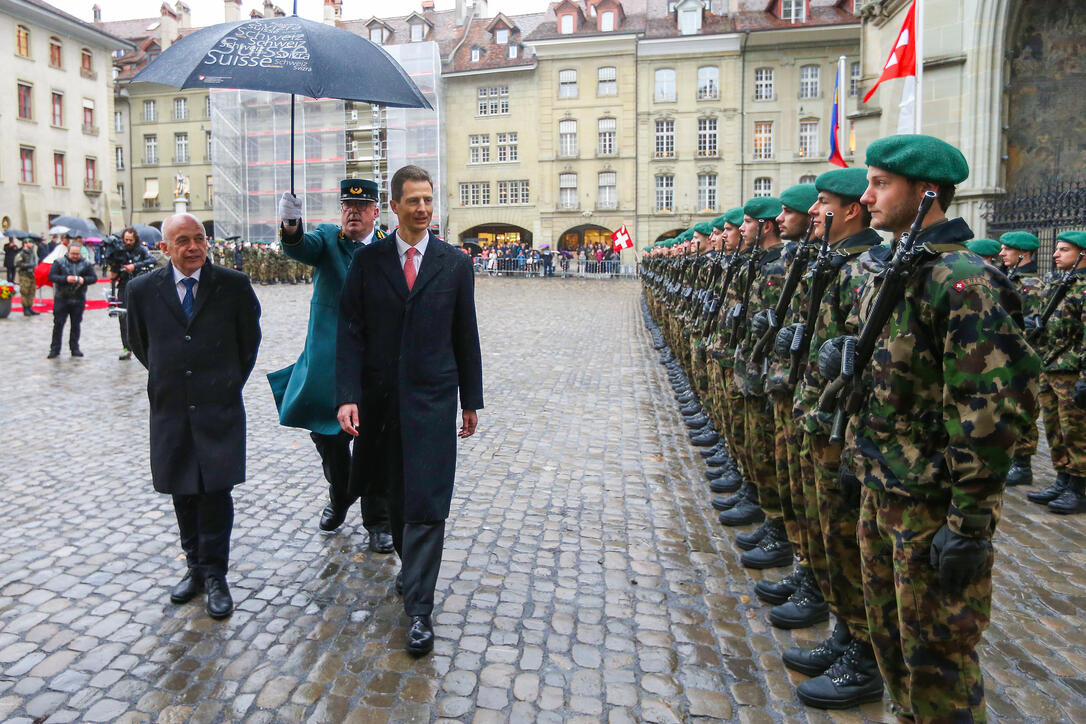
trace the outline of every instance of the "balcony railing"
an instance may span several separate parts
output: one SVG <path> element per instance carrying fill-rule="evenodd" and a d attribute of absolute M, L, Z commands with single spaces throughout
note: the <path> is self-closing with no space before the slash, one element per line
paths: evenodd
<path fill-rule="evenodd" d="M 83 124 L 82 128 L 82 132 L 86 135 L 98 136 L 99 131 L 98 127 L 93 125 L 87 124 Z"/>
<path fill-rule="evenodd" d="M 84 191 L 89 194 L 96 195 L 102 193 L 102 182 L 100 179 L 92 178 L 86 178 L 84 181 Z"/>
<path fill-rule="evenodd" d="M 80 71 L 80 75 L 84 78 L 95 80 L 97 79 L 97 74 L 94 70 L 83 67 L 81 67 Z"/>
<path fill-rule="evenodd" d="M 669 151 L 655 151 L 653 157 L 656 159 L 676 159 L 676 153 L 673 149 Z"/>

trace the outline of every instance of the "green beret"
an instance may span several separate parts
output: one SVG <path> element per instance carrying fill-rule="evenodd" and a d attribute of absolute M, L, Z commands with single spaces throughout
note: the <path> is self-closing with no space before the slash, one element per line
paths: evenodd
<path fill-rule="evenodd" d="M 712 226 L 716 229 L 722 230 L 725 228 L 724 225 L 726 221 L 725 215 L 721 215 L 716 218 L 710 222 Z"/>
<path fill-rule="evenodd" d="M 986 257 L 991 257 L 996 255 L 1001 251 L 1001 247 L 1000 243 L 992 239 L 978 239 L 967 242 L 966 246 L 971 251 L 979 256 Z"/>
<path fill-rule="evenodd" d="M 744 207 L 734 207 L 736 208 L 729 209 L 722 217 L 725 222 L 734 226 L 738 227 L 743 224 L 744 216 Z"/>
<path fill-rule="evenodd" d="M 693 236 L 693 229 L 687 229 L 679 234 L 676 238 L 678 242 L 686 242 L 692 240 Z"/>
<path fill-rule="evenodd" d="M 770 196 L 764 197 L 756 197 L 752 198 L 746 202 L 743 208 L 743 214 L 757 220 L 775 219 L 782 212 L 782 206 L 779 198 Z"/>
<path fill-rule="evenodd" d="M 700 222 L 693 227 L 693 230 L 698 233 L 708 237 L 713 233 L 713 224 L 710 222 Z"/>
<path fill-rule="evenodd" d="M 867 169 L 859 168 L 844 168 L 836 169 L 823 173 L 816 178 L 815 185 L 818 191 L 825 191 L 851 201 L 858 201 L 867 189 Z"/>
<path fill-rule="evenodd" d="M 783 206 L 805 214 L 817 200 L 817 190 L 814 184 L 798 184 L 785 189 L 780 196 L 780 201 Z"/>
<path fill-rule="evenodd" d="M 890 136 L 877 140 L 868 147 L 865 162 L 867 166 L 875 167 L 916 180 L 942 184 L 959 184 L 969 176 L 968 164 L 962 153 L 952 145 L 935 137 L 921 134 L 903 134 Z"/>
<path fill-rule="evenodd" d="M 1073 230 L 1075 231 L 1065 231 L 1057 235 L 1056 241 L 1065 241 L 1074 245 L 1082 249 L 1086 249 L 1086 231 Z"/>
<path fill-rule="evenodd" d="M 1024 231 L 1014 231 L 1005 233 L 1000 237 L 999 242 L 1004 246 L 1021 251 L 1036 251 L 1040 246 L 1038 238 L 1034 234 Z"/>

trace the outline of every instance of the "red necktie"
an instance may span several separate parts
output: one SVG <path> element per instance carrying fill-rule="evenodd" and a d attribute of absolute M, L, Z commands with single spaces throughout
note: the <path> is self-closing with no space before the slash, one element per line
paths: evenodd
<path fill-rule="evenodd" d="M 417 253 L 417 249 L 410 246 L 406 253 L 407 259 L 403 269 L 406 283 L 410 292 L 417 277 L 417 270 L 414 262 L 414 258 Z"/>

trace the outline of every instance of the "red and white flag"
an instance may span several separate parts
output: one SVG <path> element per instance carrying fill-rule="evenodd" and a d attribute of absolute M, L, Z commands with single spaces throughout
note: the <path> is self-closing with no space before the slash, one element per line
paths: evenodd
<path fill-rule="evenodd" d="M 865 96 L 862 102 L 866 103 L 872 96 L 880 84 L 886 80 L 911 76 L 916 76 L 917 39 L 915 18 L 916 10 L 916 4 L 914 0 L 907 13 L 902 27 L 898 35 L 881 75 L 869 92 Z"/>
<path fill-rule="evenodd" d="M 612 241 L 614 250 L 617 252 L 633 247 L 633 240 L 624 224 L 618 230 L 612 233 L 610 237 Z"/>

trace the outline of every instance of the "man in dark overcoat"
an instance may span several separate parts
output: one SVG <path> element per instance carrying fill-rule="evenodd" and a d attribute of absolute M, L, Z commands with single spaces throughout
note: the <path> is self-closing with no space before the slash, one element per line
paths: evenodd
<path fill-rule="evenodd" d="M 357 250 L 348 273 L 341 304 L 336 356 L 338 416 L 341 425 L 366 450 L 361 456 L 356 446 L 355 457 L 366 463 L 354 478 L 368 487 L 381 486 L 387 490 L 393 540 L 402 564 L 401 579 L 405 611 L 411 620 L 406 649 L 411 654 L 422 655 L 433 649 L 431 617 L 436 583 L 442 554 L 445 521 L 450 510 L 456 459 L 456 410 L 458 393 L 462 410 L 459 437 L 473 435 L 478 420 L 476 411 L 483 407 L 481 358 L 474 303 L 472 260 L 428 231 L 433 212 L 433 186 L 428 173 L 418 166 L 406 166 L 395 173 L 391 186 L 391 206 L 401 225 L 390 237 Z"/>
<path fill-rule="evenodd" d="M 232 487 L 245 479 L 245 414 L 241 392 L 254 366 L 260 341 L 260 306 L 247 277 L 239 272 L 212 264 L 207 258 L 208 243 L 201 222 L 189 213 L 169 216 L 162 227 L 170 264 L 135 279 L 128 286 L 128 333 L 132 352 L 149 371 L 147 390 L 150 404 L 150 461 L 154 490 L 172 495 L 187 571 L 171 593 L 173 603 L 185 603 L 207 589 L 207 612 L 214 618 L 227 617 L 234 606 L 225 580 L 233 518 Z"/>
<path fill-rule="evenodd" d="M 280 200 L 281 242 L 285 255 L 314 268 L 314 281 L 305 346 L 296 363 L 268 375 L 279 414 L 280 425 L 308 429 L 322 461 L 324 474 L 329 484 L 329 502 L 322 512 L 318 528 L 329 533 L 342 525 L 351 506 L 359 496 L 349 483 L 352 470 L 351 437 L 338 424 L 335 387 L 335 356 L 339 303 L 348 268 L 355 252 L 360 248 L 384 238 L 385 234 L 375 227 L 379 197 L 377 183 L 363 179 L 346 179 L 341 182 L 340 204 L 341 225 L 325 223 L 303 234 L 302 199 L 287 191 Z M 379 495 L 362 496 L 361 510 L 364 528 L 369 532 L 369 550 L 385 554 L 394 551 L 385 498 Z"/>

